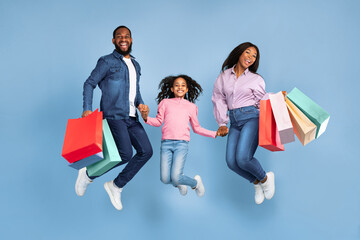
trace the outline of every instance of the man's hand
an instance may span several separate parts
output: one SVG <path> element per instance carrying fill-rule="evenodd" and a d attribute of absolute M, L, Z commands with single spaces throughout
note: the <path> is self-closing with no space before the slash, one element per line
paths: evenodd
<path fill-rule="evenodd" d="M 217 131 L 217 136 L 221 136 L 223 137 L 227 135 L 229 130 L 228 130 L 227 126 L 220 126 L 218 130 Z"/>
<path fill-rule="evenodd" d="M 138 109 L 140 112 L 142 117 L 145 122 L 147 121 L 147 119 L 149 112 L 149 108 L 148 106 L 143 104 L 139 104 Z"/>
<path fill-rule="evenodd" d="M 89 110 L 88 110 L 83 112 L 81 117 L 83 118 L 87 116 L 93 112 Z"/>

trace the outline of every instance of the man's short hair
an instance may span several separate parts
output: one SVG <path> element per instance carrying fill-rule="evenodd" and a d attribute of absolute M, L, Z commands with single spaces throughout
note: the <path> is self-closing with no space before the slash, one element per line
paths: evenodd
<path fill-rule="evenodd" d="M 131 30 L 127 27 L 123 25 L 119 26 L 113 31 L 113 37 L 115 40 L 115 34 L 118 29 L 122 28 L 126 28 L 130 33 L 130 38 L 131 36 Z"/>

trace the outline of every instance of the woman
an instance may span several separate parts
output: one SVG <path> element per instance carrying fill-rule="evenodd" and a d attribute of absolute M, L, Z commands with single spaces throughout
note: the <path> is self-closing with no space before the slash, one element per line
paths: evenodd
<path fill-rule="evenodd" d="M 227 142 L 226 155 L 227 166 L 236 173 L 253 183 L 255 187 L 255 202 L 260 205 L 265 199 L 271 199 L 275 192 L 275 185 L 274 174 L 271 172 L 265 173 L 265 172 L 257 159 L 253 157 L 258 145 L 259 111 L 259 104 L 265 93 L 265 83 L 262 77 L 256 73 L 259 65 L 260 54 L 258 47 L 249 42 L 245 42 L 234 48 L 225 61 L 222 66 L 222 71 L 216 80 L 213 91 L 212 100 L 214 113 L 216 120 L 219 125 L 218 133 L 222 136 L 229 134 Z M 226 126 L 229 120 L 230 117 L 230 131 Z"/>

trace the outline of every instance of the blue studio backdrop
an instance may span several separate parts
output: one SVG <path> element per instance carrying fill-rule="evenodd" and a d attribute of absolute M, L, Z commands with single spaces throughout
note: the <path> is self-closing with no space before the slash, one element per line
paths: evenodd
<path fill-rule="evenodd" d="M 0 239 L 234 239 L 360 239 L 360 202 L 358 146 L 359 129 L 357 125 L 360 117 L 356 102 L 358 98 L 360 69 L 358 65 L 360 36 L 359 25 L 360 2 L 355 0 L 319 1 L 241 1 L 237 0 L 211 1 L 122 1 L 118 0 L 90 1 L 48 1 L 0 0 L 0 48 L 1 120 L 0 231 Z M 209 139 L 192 133 L 189 152 L 184 172 L 190 176 L 201 175 L 206 189 L 205 197 L 199 199 L 192 190 L 184 198 L 176 188 L 160 183 L 159 156 L 161 129 L 144 125 L 154 149 L 154 156 L 124 189 L 122 196 L 124 209 L 120 212 L 113 208 L 102 184 L 114 178 L 123 167 L 112 171 L 92 183 L 83 197 L 76 196 L 74 189 L 77 171 L 68 167 L 61 154 L 67 119 L 80 117 L 82 110 L 82 91 L 83 83 L 95 66 L 99 57 L 113 52 L 112 32 L 118 25 L 126 25 L 132 30 L 134 55 L 142 67 L 141 88 L 143 99 L 150 108 L 150 116 L 156 116 L 157 106 L 155 100 L 160 80 L 167 75 L 184 73 L 198 81 L 205 90 L 197 102 L 199 122 L 205 128 L 214 130 L 218 128 L 213 115 L 211 98 L 213 85 L 223 62 L 232 49 L 242 42 L 251 41 L 259 47 L 261 56 L 259 72 L 265 80 L 267 92 L 275 92 L 299 88 L 330 113 L 331 117 L 326 133 L 303 148 L 298 140 L 285 146 L 285 152 L 273 153 L 259 147 L 255 155 L 267 171 L 274 171 L 276 178 L 276 192 L 274 198 L 259 205 L 254 204 L 254 190 L 252 185 L 228 169 L 225 160 L 226 138 Z M 99 107 L 100 91 L 97 87 L 94 96 L 94 108 Z"/>

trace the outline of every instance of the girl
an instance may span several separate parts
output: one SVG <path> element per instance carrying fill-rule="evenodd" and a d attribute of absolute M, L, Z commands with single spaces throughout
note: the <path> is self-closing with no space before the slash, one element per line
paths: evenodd
<path fill-rule="evenodd" d="M 218 132 L 204 129 L 199 124 L 197 117 L 197 108 L 194 102 L 202 91 L 201 86 L 194 80 L 190 77 L 185 75 L 178 76 L 170 76 L 163 79 L 159 85 L 160 93 L 158 94 L 157 101 L 159 105 L 156 118 L 147 117 L 147 115 L 143 115 L 144 121 L 151 126 L 159 127 L 164 123 L 162 128 L 161 157 L 160 165 L 161 169 L 161 181 L 165 184 L 170 184 L 179 188 L 180 194 L 187 195 L 187 186 L 190 186 L 200 198 L 204 195 L 205 191 L 201 178 L 198 174 L 193 179 L 183 174 L 183 170 L 188 150 L 188 144 L 190 140 L 190 133 L 189 120 L 194 132 L 203 136 L 215 138 Z"/>
<path fill-rule="evenodd" d="M 258 111 L 259 103 L 265 94 L 265 83 L 262 77 L 256 73 L 259 63 L 260 55 L 258 47 L 249 42 L 245 42 L 236 47 L 229 55 L 222 66 L 222 71 L 216 80 L 213 91 L 212 101 L 214 108 L 214 114 L 219 127 L 218 131 L 219 135 L 224 136 L 229 132 L 226 151 L 226 159 L 228 167 L 236 173 L 253 183 L 255 187 L 255 202 L 260 205 L 265 199 L 271 199 L 275 192 L 275 185 L 274 174 L 271 172 L 265 173 L 265 172 L 257 159 L 253 157 L 258 145 L 259 109 Z M 230 131 L 226 126 L 230 118 Z"/>

